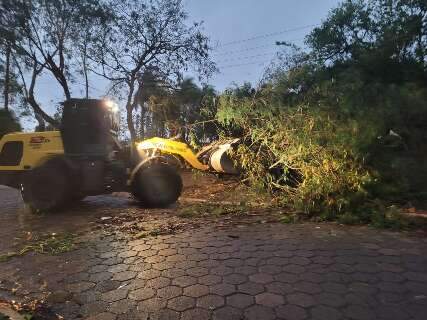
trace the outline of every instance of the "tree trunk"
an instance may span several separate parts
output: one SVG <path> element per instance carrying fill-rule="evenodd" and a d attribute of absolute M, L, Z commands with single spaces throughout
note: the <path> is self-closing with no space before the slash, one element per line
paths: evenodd
<path fill-rule="evenodd" d="M 43 118 L 40 114 L 36 113 L 35 112 L 35 117 L 38 122 L 38 124 L 35 131 L 38 132 L 42 132 L 46 130 L 45 122 Z"/>
<path fill-rule="evenodd" d="M 35 99 L 34 95 L 34 91 L 37 77 L 40 71 L 41 72 L 42 71 L 37 68 L 37 62 L 34 62 L 33 70 L 31 80 L 30 86 L 28 90 L 28 95 L 27 100 L 34 112 L 37 120 L 42 119 L 46 122 L 50 123 L 52 126 L 57 127 L 59 126 L 58 122 L 43 111 Z M 43 122 L 42 127 L 44 127 L 44 123 Z M 39 123 L 40 125 L 40 120 Z"/>
<path fill-rule="evenodd" d="M 139 107 L 141 107 L 140 116 L 141 117 L 140 124 L 140 137 L 142 141 L 145 137 L 145 126 L 146 108 L 145 103 L 144 103 Z"/>
<path fill-rule="evenodd" d="M 10 78 L 10 61 L 11 51 L 11 47 L 10 43 L 7 43 L 6 52 L 6 59 L 5 74 L 4 93 L 4 107 L 7 111 L 9 108 L 9 98 Z"/>
<path fill-rule="evenodd" d="M 66 99 L 67 100 L 71 99 L 71 94 L 66 77 L 64 73 L 64 69 L 57 66 L 55 62 L 54 61 L 52 56 L 48 54 L 46 60 L 47 63 L 49 67 L 48 69 L 50 70 L 59 83 L 63 89 L 64 94 Z M 61 61 L 63 60 L 63 56 L 60 56 Z"/>
<path fill-rule="evenodd" d="M 137 139 L 135 127 L 133 122 L 132 111 L 132 104 L 128 105 L 130 106 L 126 106 L 127 114 L 127 122 L 131 140 L 133 144 Z"/>
<path fill-rule="evenodd" d="M 83 68 L 85 80 L 85 94 L 87 100 L 89 97 L 89 91 L 88 74 L 86 62 L 86 58 L 84 55 L 83 60 Z"/>
<path fill-rule="evenodd" d="M 83 71 L 85 79 L 85 94 L 87 100 L 89 97 L 89 90 L 88 75 L 87 60 L 86 62 L 87 54 L 87 39 L 85 39 L 84 42 L 84 46 L 82 50 L 82 57 Z"/>

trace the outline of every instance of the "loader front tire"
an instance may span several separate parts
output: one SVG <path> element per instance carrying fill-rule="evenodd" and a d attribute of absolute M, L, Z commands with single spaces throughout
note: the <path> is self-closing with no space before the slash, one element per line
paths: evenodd
<path fill-rule="evenodd" d="M 175 203 L 181 194 L 183 186 L 181 177 L 175 168 L 167 164 L 160 163 L 157 163 L 141 168 L 137 173 L 132 183 L 132 193 L 144 206 L 163 208 Z"/>
<path fill-rule="evenodd" d="M 24 202 L 34 211 L 47 211 L 58 208 L 68 199 L 70 192 L 70 184 L 69 175 L 65 166 L 59 161 L 55 160 L 51 160 L 28 173 L 23 182 L 21 190 Z"/>

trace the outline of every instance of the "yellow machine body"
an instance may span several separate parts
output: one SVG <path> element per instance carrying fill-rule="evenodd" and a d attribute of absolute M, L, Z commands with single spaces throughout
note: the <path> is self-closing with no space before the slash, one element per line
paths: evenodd
<path fill-rule="evenodd" d="M 234 175 L 239 174 L 239 169 L 234 163 L 228 153 L 241 141 L 238 139 L 234 139 L 226 141 L 218 142 L 208 145 L 201 149 L 197 154 L 185 143 L 174 140 L 155 137 L 143 141 L 137 144 L 137 149 L 141 156 L 142 157 L 151 157 L 156 155 L 169 156 L 176 158 L 190 167 L 202 171 L 209 171 L 219 173 L 233 174 Z"/>
<path fill-rule="evenodd" d="M 202 163 L 198 160 L 197 156 L 187 144 L 178 141 L 156 137 L 149 139 L 145 140 L 137 144 L 137 148 L 138 152 L 143 153 L 147 156 L 152 156 L 158 152 L 162 154 L 168 154 L 178 156 L 184 160 L 192 167 L 199 170 L 205 171 L 209 169 L 209 166 Z"/>
<path fill-rule="evenodd" d="M 64 154 L 64 150 L 60 132 L 58 131 L 48 131 L 46 132 L 24 133 L 11 133 L 4 136 L 0 141 L 0 171 L 22 171 L 32 169 L 40 165 L 53 156 Z M 12 145 L 16 149 L 13 151 L 19 150 L 15 154 L 15 159 L 12 159 L 9 155 L 5 154 Z"/>

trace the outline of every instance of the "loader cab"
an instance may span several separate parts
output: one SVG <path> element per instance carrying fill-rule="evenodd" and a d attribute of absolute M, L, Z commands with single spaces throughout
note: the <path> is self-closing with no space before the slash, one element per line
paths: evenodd
<path fill-rule="evenodd" d="M 116 104 L 108 100 L 86 99 L 69 99 L 63 103 L 63 113 L 61 127 L 61 134 L 63 142 L 65 155 L 73 157 L 83 157 L 93 159 L 107 159 L 112 152 L 120 149 L 120 145 L 118 141 L 119 121 L 119 117 L 118 108 Z"/>

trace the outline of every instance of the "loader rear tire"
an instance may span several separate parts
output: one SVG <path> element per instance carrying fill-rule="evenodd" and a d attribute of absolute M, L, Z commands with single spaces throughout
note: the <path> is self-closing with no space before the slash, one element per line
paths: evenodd
<path fill-rule="evenodd" d="M 175 168 L 167 164 L 157 163 L 146 167 L 141 168 L 137 173 L 132 183 L 132 194 L 144 205 L 150 207 L 160 207 L 158 208 L 166 207 L 176 202 L 182 191 L 183 185 L 181 177 Z"/>
<path fill-rule="evenodd" d="M 70 184 L 69 175 L 65 166 L 61 164 L 61 162 L 54 159 L 47 162 L 29 172 L 23 183 L 21 191 L 25 203 L 34 211 L 47 211 L 58 208 L 68 199 L 70 192 Z"/>

